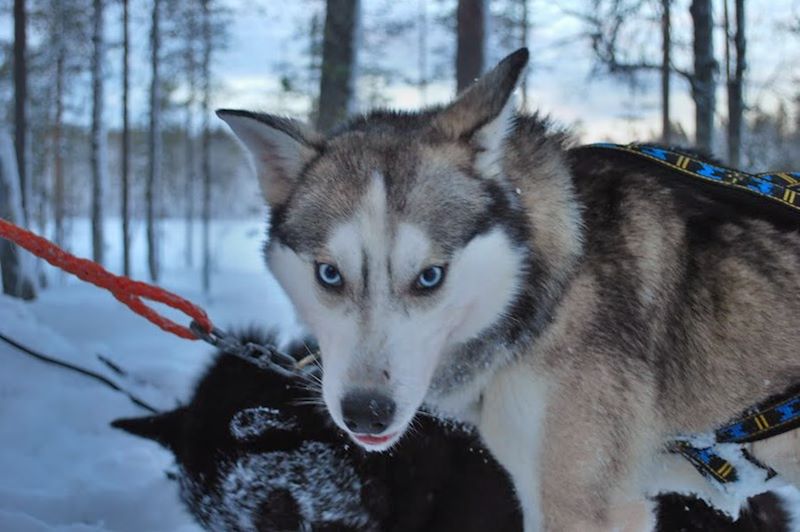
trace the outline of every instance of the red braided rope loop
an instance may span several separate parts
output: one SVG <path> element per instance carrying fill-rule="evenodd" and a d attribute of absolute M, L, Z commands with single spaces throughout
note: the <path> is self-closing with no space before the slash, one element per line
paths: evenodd
<path fill-rule="evenodd" d="M 0 217 L 0 238 L 4 238 L 20 246 L 54 266 L 75 275 L 80 279 L 110 291 L 118 300 L 134 311 L 162 329 L 185 339 L 198 340 L 197 336 L 187 327 L 182 326 L 163 316 L 147 305 L 142 299 L 158 302 L 184 313 L 196 321 L 206 332 L 213 331 L 213 325 L 204 310 L 184 298 L 156 286 L 113 274 L 95 262 L 72 255 L 49 241 Z"/>

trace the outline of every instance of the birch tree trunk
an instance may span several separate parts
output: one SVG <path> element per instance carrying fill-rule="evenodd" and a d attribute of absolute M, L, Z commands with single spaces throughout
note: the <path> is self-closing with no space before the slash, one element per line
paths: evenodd
<path fill-rule="evenodd" d="M 130 156 L 129 95 L 130 82 L 129 75 L 129 50 L 130 46 L 129 23 L 129 0 L 122 0 L 123 13 L 122 17 L 123 31 L 122 54 L 122 109 L 121 162 L 121 212 L 122 230 L 123 274 L 128 277 L 131 273 L 130 266 L 131 261 L 130 250 L 129 174 Z"/>
<path fill-rule="evenodd" d="M 104 5 L 103 0 L 94 0 L 93 29 L 92 39 L 93 43 L 92 66 L 92 115 L 91 138 L 91 152 L 90 156 L 92 179 L 91 210 L 92 245 L 92 257 L 95 262 L 102 264 L 104 259 L 103 202 L 103 187 L 105 179 L 106 147 L 106 139 L 104 123 L 104 85 L 103 74 L 104 40 L 103 32 L 104 24 Z"/>
<path fill-rule="evenodd" d="M 319 109 L 317 127 L 322 131 L 329 131 L 348 116 L 351 110 L 354 96 L 354 83 L 357 65 L 356 57 L 357 51 L 357 36 L 360 12 L 360 0 L 327 0 L 323 42 L 323 53 L 320 86 Z"/>
<path fill-rule="evenodd" d="M 456 70 L 457 92 L 461 92 L 483 73 L 485 62 L 485 53 L 487 6 L 486 0 L 459 0 L 457 8 L 457 35 Z"/>
<path fill-rule="evenodd" d="M 694 56 L 694 72 L 692 82 L 692 95 L 695 105 L 696 144 L 699 149 L 707 153 L 711 153 L 713 146 L 713 132 L 715 105 L 715 73 L 717 65 L 714 55 L 713 44 L 713 17 L 711 0 L 693 0 L 690 9 L 694 30 L 693 50 Z"/>
<path fill-rule="evenodd" d="M 156 223 L 156 192 L 156 188 L 160 183 L 162 157 L 161 134 L 161 110 L 159 57 L 160 45 L 160 0 L 153 0 L 150 41 L 151 47 L 151 74 L 148 149 L 148 172 L 146 184 L 146 222 L 148 265 L 150 279 L 155 282 L 159 280 L 159 260 L 158 237 Z"/>
<path fill-rule="evenodd" d="M 19 180 L 14 149 L 11 139 L 5 131 L 0 129 L 0 217 L 12 222 L 19 222 L 21 217 L 21 199 L 18 193 L 19 187 Z M 35 290 L 32 276 L 25 271 L 23 259 L 20 255 L 19 248 L 7 240 L 0 238 L 0 274 L 2 278 L 3 292 L 9 296 L 30 300 L 35 298 Z"/>

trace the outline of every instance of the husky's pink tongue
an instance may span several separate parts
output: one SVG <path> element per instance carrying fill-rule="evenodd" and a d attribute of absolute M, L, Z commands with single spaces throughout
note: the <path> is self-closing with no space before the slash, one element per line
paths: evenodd
<path fill-rule="evenodd" d="M 360 442 L 369 445 L 379 445 L 387 442 L 391 440 L 397 433 L 392 433 L 387 435 L 381 436 L 375 436 L 363 434 L 354 434 L 354 437 Z"/>

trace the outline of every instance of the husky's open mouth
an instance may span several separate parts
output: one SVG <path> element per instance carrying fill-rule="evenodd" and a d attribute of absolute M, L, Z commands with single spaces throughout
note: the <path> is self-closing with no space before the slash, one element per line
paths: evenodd
<path fill-rule="evenodd" d="M 389 434 L 381 436 L 370 435 L 366 434 L 353 434 L 353 436 L 357 441 L 366 446 L 378 446 L 388 444 L 397 438 L 399 434 L 398 432 L 394 432 Z"/>
<path fill-rule="evenodd" d="M 389 427 L 383 433 L 372 434 L 350 430 L 348 427 L 343 430 L 356 444 L 368 452 L 380 452 L 388 450 L 397 444 L 408 430 L 411 424 L 410 420 L 403 423 Z"/>

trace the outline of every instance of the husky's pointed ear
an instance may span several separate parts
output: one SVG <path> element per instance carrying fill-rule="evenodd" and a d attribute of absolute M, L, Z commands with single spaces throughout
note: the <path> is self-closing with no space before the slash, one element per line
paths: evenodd
<path fill-rule="evenodd" d="M 238 110 L 220 109 L 215 113 L 229 125 L 235 134 L 243 143 L 253 157 L 263 193 L 270 206 L 281 204 L 286 200 L 296 180 L 305 164 L 322 150 L 323 138 L 309 127 L 299 121 L 271 115 Z"/>
<path fill-rule="evenodd" d="M 186 411 L 186 407 L 180 407 L 174 410 L 161 414 L 135 418 L 123 418 L 112 421 L 111 426 L 137 436 L 155 441 L 168 449 L 175 451 L 179 443 Z"/>
<path fill-rule="evenodd" d="M 528 63 L 529 55 L 527 48 L 522 48 L 507 56 L 494 68 L 461 93 L 456 100 L 434 116 L 434 128 L 451 139 L 475 139 L 485 152 L 491 154 L 498 150 L 511 125 L 516 109 L 516 103 L 512 95 L 522 72 Z"/>

